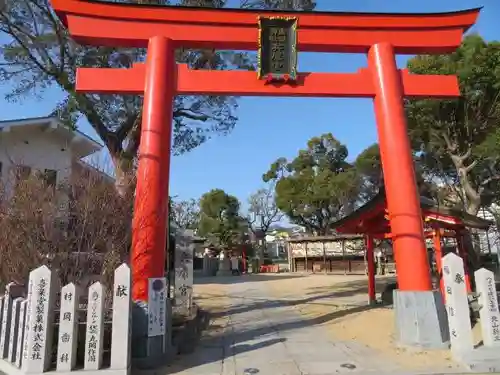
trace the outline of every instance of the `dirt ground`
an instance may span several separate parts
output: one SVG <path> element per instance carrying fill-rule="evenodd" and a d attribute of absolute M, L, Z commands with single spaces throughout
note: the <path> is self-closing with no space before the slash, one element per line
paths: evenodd
<path fill-rule="evenodd" d="M 271 295 L 278 300 L 286 300 L 292 309 L 296 309 L 304 318 L 317 318 L 333 340 L 355 341 L 379 352 L 381 357 L 386 357 L 388 361 L 393 361 L 402 367 L 411 370 L 417 370 L 421 368 L 447 368 L 457 370 L 461 367 L 452 360 L 450 350 L 417 350 L 413 348 L 398 348 L 394 339 L 394 314 L 392 309 L 383 307 L 370 308 L 367 304 L 367 283 L 365 275 L 318 275 L 313 275 L 292 277 L 280 275 L 256 275 L 251 277 L 263 278 L 260 282 L 265 283 Z M 224 310 L 225 285 L 209 285 L 196 285 L 195 293 L 200 296 L 211 296 L 198 301 L 209 310 Z M 384 276 L 377 279 L 377 291 L 379 296 L 386 283 L 394 279 Z M 481 337 L 479 324 L 474 329 L 475 343 L 480 343 Z"/>

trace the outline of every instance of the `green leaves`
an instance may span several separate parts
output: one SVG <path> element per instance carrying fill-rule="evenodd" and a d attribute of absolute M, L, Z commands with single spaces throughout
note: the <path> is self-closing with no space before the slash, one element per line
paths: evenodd
<path fill-rule="evenodd" d="M 357 174 L 353 167 L 346 160 L 348 153 L 347 148 L 330 134 L 324 134 L 319 137 L 315 137 L 309 140 L 307 149 L 300 150 L 296 158 L 289 162 L 283 158 L 278 159 L 263 176 L 264 181 L 276 180 L 276 203 L 278 208 L 286 214 L 293 223 L 304 226 L 311 232 L 322 234 L 328 233 L 330 224 L 337 220 L 351 209 L 356 198 L 359 182 Z"/>
<path fill-rule="evenodd" d="M 407 66 L 412 73 L 425 74 L 453 74 L 458 75 L 462 97 L 452 100 L 407 100 L 406 107 L 410 137 L 413 149 L 421 158 L 422 165 L 428 174 L 438 177 L 444 182 L 453 184 L 458 183 L 456 192 L 467 205 L 465 209 L 472 214 L 476 213 L 481 202 L 481 197 L 488 193 L 491 183 L 497 180 L 498 149 L 497 142 L 500 113 L 500 46 L 498 42 L 487 43 L 479 35 L 469 35 L 454 54 L 443 56 L 421 56 L 411 59 Z"/>
<path fill-rule="evenodd" d="M 379 148 L 378 144 L 373 144 L 360 153 L 355 160 L 354 165 L 360 179 L 360 196 L 364 202 L 375 196 L 383 185 L 383 174 Z"/>
<path fill-rule="evenodd" d="M 243 233 L 245 228 L 245 222 L 239 215 L 240 204 L 237 198 L 228 194 L 220 189 L 214 189 L 200 197 L 200 204 L 199 229 L 199 235 L 207 237 L 213 244 L 224 247 L 230 247 L 237 242 Z"/>

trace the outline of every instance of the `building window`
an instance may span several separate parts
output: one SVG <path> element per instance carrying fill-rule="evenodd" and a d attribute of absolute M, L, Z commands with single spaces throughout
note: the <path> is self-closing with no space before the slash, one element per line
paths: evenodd
<path fill-rule="evenodd" d="M 55 170 L 49 169 L 45 169 L 44 174 L 44 179 L 47 185 L 47 186 L 51 186 L 55 187 L 57 182 L 57 171 Z"/>

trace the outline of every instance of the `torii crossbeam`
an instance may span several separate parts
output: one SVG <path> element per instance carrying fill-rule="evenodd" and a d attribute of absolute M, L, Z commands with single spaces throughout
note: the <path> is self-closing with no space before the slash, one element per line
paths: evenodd
<path fill-rule="evenodd" d="M 379 140 L 398 277 L 399 290 L 428 291 L 431 287 L 427 255 L 403 103 L 403 97 L 424 98 L 459 97 L 457 78 L 453 76 L 413 75 L 397 68 L 395 54 L 440 54 L 453 52 L 460 44 L 463 34 L 476 20 L 480 9 L 472 9 L 453 13 L 411 14 L 327 13 L 287 12 L 261 12 L 250 10 L 191 8 L 125 4 L 72 0 L 52 0 L 53 7 L 75 40 L 83 44 L 117 47 L 148 47 L 147 61 L 127 69 L 78 68 L 77 87 L 78 92 L 144 94 L 144 103 L 133 231 L 132 266 L 135 300 L 147 301 L 147 279 L 164 275 L 171 140 L 171 125 L 173 97 L 180 94 L 216 95 L 339 97 L 368 97 L 374 100 Z M 299 73 L 296 82 L 272 83 L 258 80 L 255 72 L 239 71 L 193 71 L 182 65 L 175 66 L 174 48 L 206 48 L 242 50 L 256 50 L 259 46 L 258 16 L 265 17 L 294 17 L 297 21 L 297 47 L 298 51 L 323 52 L 368 53 L 368 67 L 352 74 L 330 73 Z"/>

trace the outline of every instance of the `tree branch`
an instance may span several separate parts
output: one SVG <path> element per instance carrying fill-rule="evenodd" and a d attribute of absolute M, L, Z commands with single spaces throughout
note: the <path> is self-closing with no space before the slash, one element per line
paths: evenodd
<path fill-rule="evenodd" d="M 203 122 L 207 121 L 210 117 L 204 114 L 199 114 L 195 113 L 189 109 L 178 109 L 174 110 L 173 115 L 174 118 L 179 117 L 184 117 L 192 120 L 203 121 Z"/>

